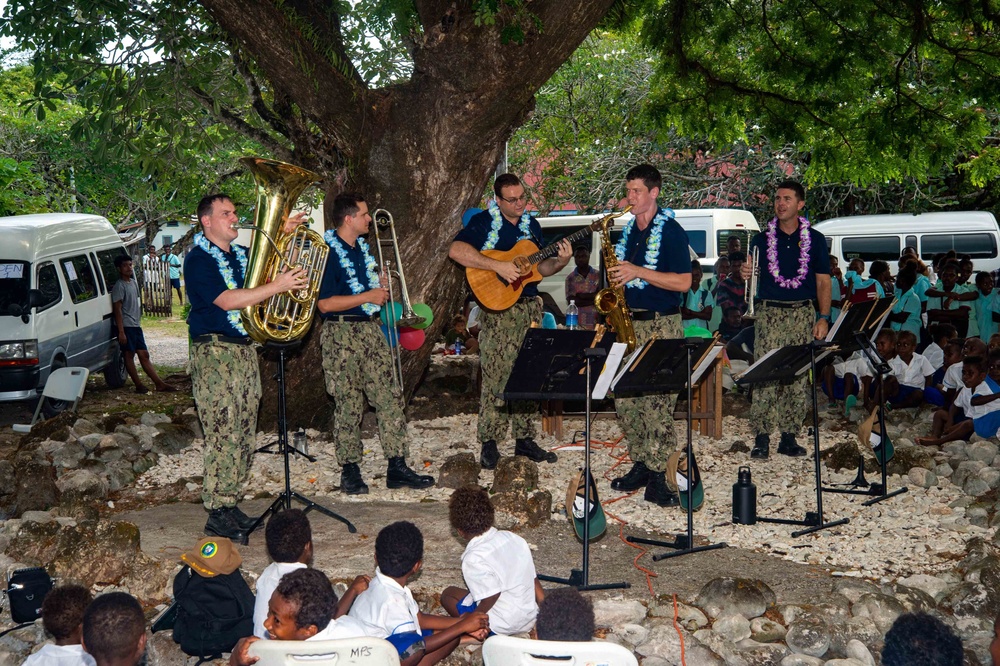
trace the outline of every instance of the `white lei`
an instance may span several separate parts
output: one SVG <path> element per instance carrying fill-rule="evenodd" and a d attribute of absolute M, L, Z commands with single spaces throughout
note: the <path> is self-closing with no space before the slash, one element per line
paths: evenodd
<path fill-rule="evenodd" d="M 366 290 L 359 281 L 354 265 L 348 256 L 341 240 L 334 230 L 327 230 L 324 234 L 324 240 L 337 254 L 341 267 L 345 270 L 348 280 L 348 284 L 353 294 L 361 294 Z M 380 287 L 377 263 L 371 254 L 367 242 L 359 236 L 357 242 L 364 255 L 368 285 L 368 290 Z M 380 311 L 379 306 L 371 303 L 364 303 L 360 306 L 365 314 L 373 315 Z"/>
<path fill-rule="evenodd" d="M 502 218 L 499 207 L 495 201 L 490 201 L 488 205 L 488 210 L 492 218 L 492 222 L 491 229 L 487 237 L 487 241 L 481 250 L 493 250 L 499 240 L 499 233 L 502 227 L 505 222 Z M 530 239 L 531 235 L 530 228 L 531 216 L 526 212 L 521 215 L 518 227 L 521 236 L 516 240 Z"/>
<path fill-rule="evenodd" d="M 672 209 L 666 208 L 658 211 L 652 222 L 653 227 L 646 242 L 645 262 L 644 267 L 651 270 L 656 271 L 662 239 L 662 230 L 666 221 L 674 216 Z M 625 227 L 621 236 L 615 247 L 615 254 L 619 261 L 624 261 L 627 241 L 632 229 L 637 225 L 634 217 Z M 648 283 L 639 278 L 635 278 L 625 284 L 626 286 L 643 290 Z"/>
<path fill-rule="evenodd" d="M 216 260 L 220 272 L 228 289 L 234 289 L 239 288 L 235 281 L 234 273 L 221 249 L 208 241 L 204 234 L 200 232 L 194 236 L 193 242 L 196 246 L 202 249 Z M 231 325 L 242 335 L 248 335 L 242 323 L 241 310 L 231 310 L 227 312 L 227 317 Z M 246 273 L 248 258 L 245 250 L 241 245 L 232 244 L 231 248 L 240 264 L 244 277 Z"/>

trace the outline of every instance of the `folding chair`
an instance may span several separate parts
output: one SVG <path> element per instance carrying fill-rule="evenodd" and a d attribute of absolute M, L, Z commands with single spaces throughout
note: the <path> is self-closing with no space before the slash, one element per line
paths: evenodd
<path fill-rule="evenodd" d="M 617 644 L 606 642 L 574 642 L 534 640 L 505 636 L 495 635 L 488 638 L 483 645 L 482 651 L 484 666 L 638 666 L 637 658 L 631 651 Z"/>
<path fill-rule="evenodd" d="M 30 424 L 13 424 L 13 431 L 21 433 L 29 433 L 34 425 L 38 422 L 44 401 L 48 399 L 72 402 L 71 412 L 75 410 L 84 393 L 90 370 L 84 367 L 64 367 L 52 371 L 48 378 Z"/>
<path fill-rule="evenodd" d="M 254 642 L 249 649 L 249 654 L 260 658 L 255 666 L 399 666 L 400 662 L 396 648 L 386 640 L 368 637 L 320 641 L 295 641 L 261 640 Z"/>

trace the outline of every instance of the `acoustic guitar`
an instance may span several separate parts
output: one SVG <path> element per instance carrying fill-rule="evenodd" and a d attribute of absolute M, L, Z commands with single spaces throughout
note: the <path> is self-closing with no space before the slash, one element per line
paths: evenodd
<path fill-rule="evenodd" d="M 470 288 L 481 306 L 492 311 L 502 311 L 508 309 L 517 302 L 526 286 L 541 281 L 543 277 L 537 270 L 537 265 L 547 258 L 556 255 L 558 251 L 558 241 L 539 250 L 537 245 L 529 239 L 519 240 L 509 251 L 487 250 L 480 251 L 484 256 L 504 262 L 513 262 L 522 274 L 514 281 L 509 283 L 492 270 L 466 267 L 466 275 Z M 584 239 L 615 218 L 625 214 L 632 206 L 628 206 L 624 211 L 610 214 L 597 219 L 587 226 L 564 238 L 572 244 Z"/>

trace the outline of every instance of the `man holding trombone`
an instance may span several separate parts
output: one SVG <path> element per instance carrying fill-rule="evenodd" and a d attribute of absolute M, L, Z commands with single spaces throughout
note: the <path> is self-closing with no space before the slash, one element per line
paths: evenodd
<path fill-rule="evenodd" d="M 341 491 L 347 494 L 368 494 L 368 487 L 362 478 L 359 464 L 363 453 L 360 428 L 366 396 L 376 410 L 381 446 L 388 463 L 386 482 L 388 488 L 425 488 L 434 485 L 434 477 L 418 474 L 407 466 L 406 422 L 403 412 L 402 388 L 393 383 L 391 353 L 386 339 L 379 327 L 379 311 L 388 299 L 387 275 L 380 276 L 380 268 L 364 238 L 373 220 L 362 195 L 342 194 L 334 198 L 332 210 L 335 228 L 326 232 L 324 238 L 331 249 L 319 294 L 317 307 L 323 320 L 321 342 L 326 389 L 335 399 L 335 420 L 332 434 L 338 460 L 342 466 Z"/>

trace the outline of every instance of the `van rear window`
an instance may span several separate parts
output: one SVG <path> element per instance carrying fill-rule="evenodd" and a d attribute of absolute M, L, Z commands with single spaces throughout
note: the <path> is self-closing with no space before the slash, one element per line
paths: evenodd
<path fill-rule="evenodd" d="M 974 259 L 994 258 L 998 256 L 998 250 L 995 235 L 987 233 L 958 233 L 954 234 L 924 234 L 920 240 L 921 245 L 920 250 L 922 259 L 932 259 L 935 254 L 948 252 L 953 249 L 959 254 L 968 254 Z"/>
<path fill-rule="evenodd" d="M 10 261 L 0 260 L 0 316 L 19 316 L 27 305 L 27 298 L 30 281 L 30 271 L 28 263 L 23 261 Z"/>
<path fill-rule="evenodd" d="M 900 241 L 898 236 L 874 236 L 870 237 L 844 237 L 841 242 L 842 253 L 845 260 L 849 261 L 856 258 L 866 261 L 882 260 L 892 262 L 897 261 L 900 256 Z"/>

